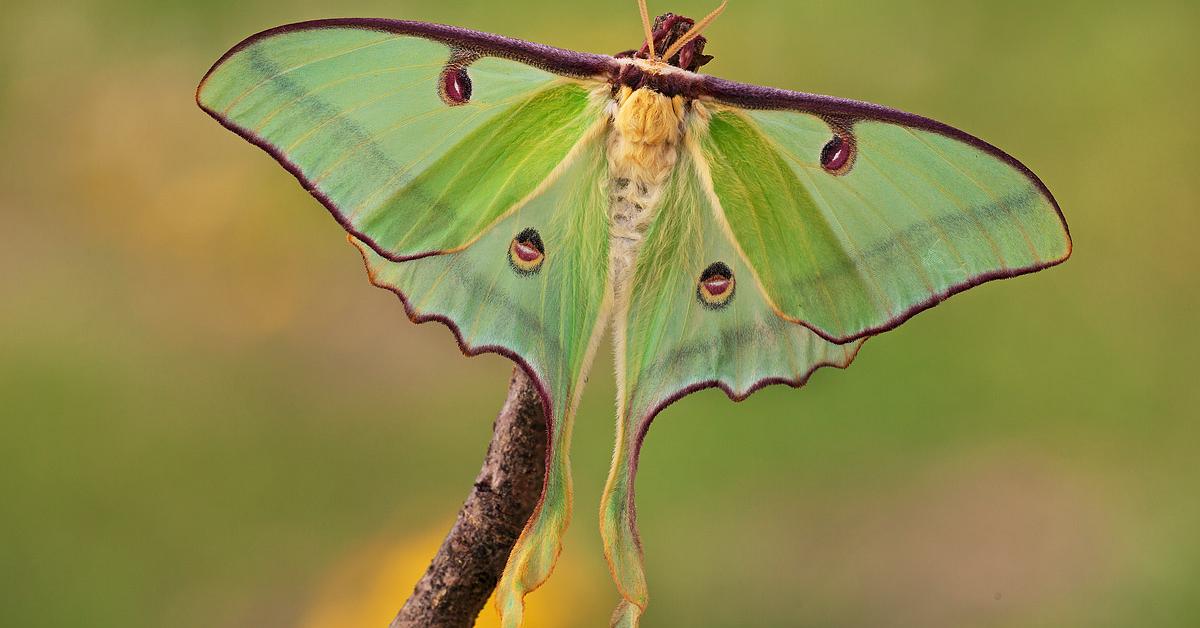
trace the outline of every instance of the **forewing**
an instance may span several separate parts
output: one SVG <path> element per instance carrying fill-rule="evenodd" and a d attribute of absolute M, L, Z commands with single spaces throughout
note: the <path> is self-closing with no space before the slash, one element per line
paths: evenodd
<path fill-rule="evenodd" d="M 196 91 L 199 105 L 221 123 L 268 151 L 295 175 L 353 235 L 389 259 L 400 260 L 463 248 L 537 189 L 594 122 L 587 95 L 591 79 L 604 71 L 607 57 L 579 54 L 455 28 L 411 22 L 345 19 L 303 23 L 273 29 L 248 38 L 216 62 Z"/>
<path fill-rule="evenodd" d="M 618 444 L 601 515 L 607 555 L 624 600 L 615 617 L 614 625 L 634 626 L 647 598 L 634 517 L 633 482 L 641 443 L 654 416 L 669 403 L 691 392 L 708 387 L 721 387 L 731 398 L 741 399 L 766 384 L 785 383 L 800 387 L 819 366 L 847 367 L 862 341 L 843 345 L 831 344 L 803 326 L 786 321 L 775 314 L 719 217 L 710 192 L 709 175 L 695 146 L 682 153 L 643 244 L 627 292 L 617 299 L 620 306 L 614 327 L 618 366 Z M 721 299 L 710 299 L 700 292 L 699 279 L 713 264 L 725 264 L 734 280 Z"/>
<path fill-rule="evenodd" d="M 829 340 L 844 342 L 890 328 L 955 293 L 988 280 L 1027 273 L 1060 263 L 1070 255 L 1071 244 L 1066 224 L 1053 197 L 1037 177 L 1019 162 L 984 142 L 933 121 L 854 102 L 858 109 L 829 98 L 822 111 L 740 109 L 716 104 L 706 135 L 702 134 L 702 151 L 713 172 L 714 188 L 724 217 L 744 259 L 750 263 L 772 306 L 784 318 L 807 325 Z"/>

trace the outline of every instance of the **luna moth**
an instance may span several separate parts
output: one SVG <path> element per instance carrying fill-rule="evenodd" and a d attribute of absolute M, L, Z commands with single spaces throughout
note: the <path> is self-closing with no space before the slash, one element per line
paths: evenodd
<path fill-rule="evenodd" d="M 547 580 L 560 551 L 572 501 L 568 449 L 573 415 L 603 332 L 611 329 L 617 376 L 616 447 L 600 513 L 605 553 L 621 597 L 612 625 L 636 626 L 649 600 L 635 518 L 634 485 L 639 451 L 650 423 L 663 408 L 691 392 L 716 386 L 736 401 L 771 383 L 800 387 L 820 366 L 848 367 L 865 340 L 974 285 L 1052 267 L 1070 257 L 1072 244 L 1063 213 L 1045 184 L 1022 163 L 989 143 L 935 120 L 863 102 L 739 83 L 699 73 L 709 60 L 701 31 L 725 6 L 698 22 L 669 12 L 650 22 L 644 0 L 640 0 L 644 40 L 640 48 L 611 56 L 571 51 L 451 26 L 384 19 L 328 19 L 285 25 L 250 36 L 220 57 L 197 87 L 197 104 L 214 119 L 275 157 L 335 217 L 361 254 L 372 284 L 396 292 L 413 322 L 438 320 L 450 328 L 464 353 L 496 352 L 514 360 L 537 384 L 550 428 L 542 498 L 511 553 L 496 593 L 504 626 L 521 626 L 525 595 Z"/>

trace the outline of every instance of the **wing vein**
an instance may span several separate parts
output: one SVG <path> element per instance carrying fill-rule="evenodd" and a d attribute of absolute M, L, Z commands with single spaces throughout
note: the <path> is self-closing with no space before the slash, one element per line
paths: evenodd
<path fill-rule="evenodd" d="M 911 128 L 905 127 L 906 131 L 925 146 L 934 154 L 987 194 L 999 208 L 1010 209 L 1002 198 L 998 197 L 995 192 L 990 186 L 985 185 L 973 177 L 960 166 L 948 158 L 942 150 L 917 134 Z M 1019 219 L 1012 221 L 1021 234 L 1028 248 L 1035 263 L 1041 264 L 1042 260 L 1035 248 L 1029 235 Z"/>
<path fill-rule="evenodd" d="M 389 35 L 378 40 L 323 57 L 307 61 L 303 63 L 278 72 L 249 87 L 224 109 L 223 113 L 228 116 L 234 107 L 244 99 L 267 83 L 275 80 L 284 75 L 314 64 L 333 59 L 394 40 L 399 40 L 403 36 L 393 36 Z M 261 48 L 251 48 L 247 51 L 247 55 L 261 54 Z"/>

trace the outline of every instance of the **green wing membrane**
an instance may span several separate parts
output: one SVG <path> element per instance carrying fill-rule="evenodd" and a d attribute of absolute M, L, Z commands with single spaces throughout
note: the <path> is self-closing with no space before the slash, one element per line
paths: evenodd
<path fill-rule="evenodd" d="M 613 616 L 615 626 L 636 626 L 647 599 L 640 547 L 634 521 L 634 475 L 642 439 L 657 412 L 683 395 L 702 388 L 719 386 L 732 398 L 740 400 L 764 385 L 775 383 L 802 385 L 818 366 L 848 366 L 863 341 L 842 345 L 829 343 L 807 328 L 776 316 L 721 221 L 711 200 L 707 173 L 697 148 L 681 155 L 638 256 L 628 293 L 619 297 L 614 334 L 618 361 L 618 429 L 616 451 L 601 510 L 601 524 L 607 556 L 624 601 Z M 729 266 L 736 282 L 732 298 L 721 308 L 706 307 L 697 295 L 697 281 L 705 268 L 718 261 Z"/>
<path fill-rule="evenodd" d="M 537 188 L 582 136 L 596 117 L 584 114 L 589 107 L 586 87 L 524 63 L 497 57 L 472 58 L 440 41 L 370 29 L 330 27 L 294 30 L 257 39 L 218 62 L 198 88 L 197 100 L 209 114 L 278 157 L 335 215 L 349 231 L 390 259 L 398 260 L 462 248 Z M 450 61 L 465 65 L 473 87 L 467 103 L 450 107 L 440 94 L 439 81 Z"/>
<path fill-rule="evenodd" d="M 522 363 L 547 389 L 550 440 L 543 496 L 512 552 L 496 595 L 505 626 L 521 625 L 524 596 L 550 576 L 570 514 L 571 492 L 568 452 L 571 423 L 583 380 L 609 315 L 607 279 L 607 190 L 602 186 L 607 174 L 601 134 L 595 133 L 580 144 L 554 181 L 463 251 L 402 262 L 390 262 L 359 241 L 373 283 L 400 294 L 413 321 L 442 320 L 455 329 L 464 350 L 470 354 L 502 347 L 502 352 Z M 535 274 L 516 273 L 506 260 L 513 237 L 528 228 L 537 229 L 545 245 L 545 261 Z"/>
<path fill-rule="evenodd" d="M 836 176 L 822 167 L 821 152 L 839 127 L 818 116 L 795 111 L 723 110 L 714 113 L 701 149 L 712 170 L 715 193 L 744 258 L 749 261 L 774 308 L 786 319 L 803 323 L 829 339 L 842 342 L 887 329 L 956 292 L 986 280 L 1029 272 L 1060 262 L 1070 255 L 1071 242 L 1055 202 L 1038 182 L 1017 166 L 972 144 L 931 131 L 884 121 L 862 120 L 847 126 L 854 139 L 854 156 L 847 172 Z"/>

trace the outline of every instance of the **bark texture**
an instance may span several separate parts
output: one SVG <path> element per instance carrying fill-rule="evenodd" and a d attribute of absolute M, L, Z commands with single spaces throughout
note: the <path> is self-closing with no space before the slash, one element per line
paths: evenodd
<path fill-rule="evenodd" d="M 506 400 L 494 424 L 493 435 L 482 467 L 454 525 L 410 597 L 391 624 L 391 628 L 471 628 L 497 584 L 511 550 L 540 497 L 544 479 L 547 441 L 546 419 L 537 388 L 518 365 L 513 372 Z"/>

